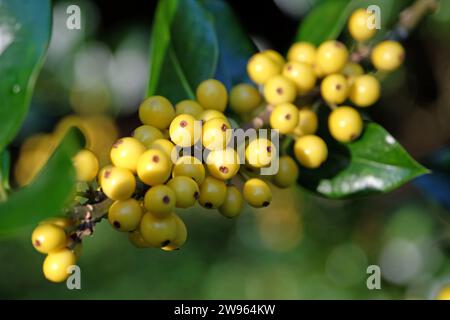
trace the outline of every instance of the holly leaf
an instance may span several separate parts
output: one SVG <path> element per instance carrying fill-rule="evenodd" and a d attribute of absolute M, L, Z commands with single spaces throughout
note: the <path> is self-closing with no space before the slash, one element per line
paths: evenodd
<path fill-rule="evenodd" d="M 361 138 L 351 143 L 345 144 L 336 143 L 328 134 L 321 134 L 326 140 L 329 150 L 329 158 L 320 168 L 311 170 L 302 167 L 300 171 L 299 183 L 310 190 L 328 198 L 340 199 L 355 196 L 389 192 L 417 177 L 430 172 L 414 160 L 396 140 L 386 130 L 376 123 L 367 123 Z"/>
<path fill-rule="evenodd" d="M 194 99 L 196 88 L 201 81 L 214 76 L 218 60 L 218 43 L 213 24 L 213 17 L 198 0 L 160 0 L 155 14 L 150 43 L 150 76 L 148 85 L 147 96 L 156 95 L 161 95 L 165 96 L 174 103 L 184 99 Z"/>
<path fill-rule="evenodd" d="M 35 224 L 44 219 L 53 216 L 61 214 L 63 208 L 74 195 L 75 189 L 75 173 L 71 159 L 75 153 L 81 147 L 80 138 L 81 133 L 76 129 L 70 129 L 49 160 L 46 165 L 31 184 L 11 194 L 6 202 L 0 203 L 0 233 L 9 232 L 25 226 Z"/>
<path fill-rule="evenodd" d="M 11 141 L 18 131 L 27 113 L 37 76 L 42 65 L 50 37 L 51 13 L 51 5 L 50 0 L 37 1 L 33 0 L 2 0 L 0 4 L 0 102 L 0 118 L 2 122 L 0 129 L 0 151 Z"/>

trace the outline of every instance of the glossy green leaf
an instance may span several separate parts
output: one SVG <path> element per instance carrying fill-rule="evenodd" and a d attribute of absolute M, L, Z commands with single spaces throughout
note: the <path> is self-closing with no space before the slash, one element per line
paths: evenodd
<path fill-rule="evenodd" d="M 397 188 L 414 178 L 429 172 L 426 168 L 417 163 L 385 129 L 374 123 L 368 123 L 361 137 L 354 142 L 347 144 L 340 144 L 334 141 L 328 135 L 324 135 L 329 149 L 329 158 L 319 169 L 310 170 L 302 167 L 299 180 L 300 184 L 323 196 L 336 199 L 369 194 L 387 192 Z"/>
<path fill-rule="evenodd" d="M 297 41 L 308 41 L 316 45 L 318 45 L 326 40 L 335 39 L 341 34 L 346 26 L 348 18 L 355 9 L 360 8 L 366 8 L 371 5 L 377 5 L 380 9 L 380 16 L 381 28 L 377 35 L 378 39 L 384 36 L 388 30 L 398 18 L 398 15 L 405 6 L 412 2 L 411 0 L 325 0 L 320 2 L 316 5 L 302 22 L 299 28 L 296 38 Z"/>
<path fill-rule="evenodd" d="M 151 36 L 150 49 L 150 76 L 148 85 L 147 96 L 158 94 L 165 96 L 174 102 L 184 99 L 195 99 L 195 89 L 200 82 L 214 76 L 218 59 L 218 44 L 213 24 L 213 18 L 198 0 L 160 0 L 156 12 Z"/>
<path fill-rule="evenodd" d="M 6 202 L 0 203 L 0 233 L 9 232 L 24 226 L 35 224 L 48 217 L 59 215 L 64 207 L 74 194 L 75 188 L 75 173 L 71 159 L 74 154 L 81 147 L 79 132 L 75 129 L 71 129 L 62 141 L 43 169 L 33 181 L 31 184 L 11 194 Z"/>
<path fill-rule="evenodd" d="M 27 113 L 37 75 L 42 65 L 45 52 L 50 38 L 51 8 L 50 0 L 2 0 L 0 4 L 0 108 L 0 118 L 2 122 L 0 128 L 0 151 L 13 139 L 19 129 Z"/>

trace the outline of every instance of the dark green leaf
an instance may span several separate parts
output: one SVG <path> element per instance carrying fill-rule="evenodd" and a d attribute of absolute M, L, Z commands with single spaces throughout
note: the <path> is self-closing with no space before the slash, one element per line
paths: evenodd
<path fill-rule="evenodd" d="M 235 84 L 250 81 L 247 74 L 246 69 L 247 61 L 256 50 L 254 44 L 242 28 L 229 5 L 224 0 L 205 0 L 204 4 L 214 17 L 214 25 L 219 43 L 219 59 L 215 78 L 223 82 L 229 90 Z"/>
<path fill-rule="evenodd" d="M 161 0 L 158 5 L 155 16 L 151 38 L 150 51 L 150 75 L 147 96 L 158 94 L 165 96 L 174 102 L 184 99 L 195 99 L 195 89 L 200 82 L 214 76 L 218 59 L 218 45 L 211 14 L 196 0 Z"/>
<path fill-rule="evenodd" d="M 0 129 L 0 151 L 13 139 L 26 115 L 37 75 L 41 67 L 50 36 L 51 12 L 50 0 L 20 0 L 2 0 L 0 4 L 0 32 L 1 36 L 0 49 L 0 118 L 2 122 Z"/>
<path fill-rule="evenodd" d="M 302 167 L 299 180 L 302 185 L 313 191 L 330 198 L 345 198 L 358 195 L 364 195 L 391 191 L 416 177 L 430 172 L 414 160 L 410 156 L 402 147 L 387 131 L 377 124 L 368 122 L 362 135 L 357 141 L 347 144 L 340 144 L 335 142 L 326 134 L 325 138 L 329 149 L 329 159 L 319 169 L 311 170 Z"/>
<path fill-rule="evenodd" d="M 1 184 L 0 188 L 2 188 L 5 190 L 9 190 L 10 188 L 9 180 L 10 176 L 10 154 L 8 150 L 4 150 L 4 151 L 0 153 L 0 162 L 1 160 L 0 167 L 0 184 Z"/>
<path fill-rule="evenodd" d="M 75 129 L 71 129 L 65 137 L 60 145 L 51 157 L 46 165 L 31 184 L 10 195 L 7 201 L 0 204 L 0 233 L 8 232 L 27 225 L 35 224 L 44 219 L 51 216 L 59 215 L 64 206 L 74 193 L 75 189 L 75 174 L 71 159 L 80 146 L 79 132 Z"/>

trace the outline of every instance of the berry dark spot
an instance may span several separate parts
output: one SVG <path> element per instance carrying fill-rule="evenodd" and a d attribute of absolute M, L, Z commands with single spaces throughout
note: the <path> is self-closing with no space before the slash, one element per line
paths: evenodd
<path fill-rule="evenodd" d="M 114 221 L 113 224 L 113 226 L 117 229 L 118 229 L 122 226 L 121 225 L 118 221 Z"/>
<path fill-rule="evenodd" d="M 110 170 L 106 170 L 104 173 L 104 178 L 106 179 L 110 177 L 111 173 L 111 171 Z"/>
<path fill-rule="evenodd" d="M 114 148 L 118 148 L 119 145 L 123 143 L 123 140 L 121 139 L 117 141 L 113 144 L 112 148 L 113 147 Z"/>
<path fill-rule="evenodd" d="M 291 115 L 290 114 L 286 114 L 285 117 L 286 120 L 290 120 L 291 119 Z"/>
<path fill-rule="evenodd" d="M 161 243 L 162 248 L 163 247 L 164 247 L 170 244 L 170 240 L 167 240 Z"/>
<path fill-rule="evenodd" d="M 271 146 L 268 146 L 266 149 L 268 153 L 271 153 L 272 149 Z"/>
<path fill-rule="evenodd" d="M 158 163 L 160 159 L 158 158 L 160 157 L 156 155 L 152 157 L 152 161 L 156 163 Z"/>
<path fill-rule="evenodd" d="M 399 60 L 402 61 L 404 60 L 405 56 L 403 53 L 399 55 Z"/>
<path fill-rule="evenodd" d="M 224 123 L 221 127 L 221 129 L 224 133 L 228 128 L 226 124 L 225 124 Z"/>
<path fill-rule="evenodd" d="M 270 205 L 270 202 L 268 201 L 264 201 L 266 202 L 263 202 L 262 206 L 265 207 L 266 207 Z"/>
<path fill-rule="evenodd" d="M 213 207 L 212 203 L 208 202 L 206 202 L 205 205 L 206 208 L 211 209 Z"/>
<path fill-rule="evenodd" d="M 283 94 L 283 89 L 281 88 L 277 88 L 276 91 L 276 93 L 280 95 Z"/>
<path fill-rule="evenodd" d="M 356 134 L 351 134 L 350 139 L 352 141 L 356 139 L 357 138 Z"/>
<path fill-rule="evenodd" d="M 41 242 L 39 240 L 35 240 L 34 245 L 37 247 L 41 246 Z"/>
<path fill-rule="evenodd" d="M 194 198 L 197 199 L 199 198 L 199 192 L 195 191 L 194 194 Z"/>
<path fill-rule="evenodd" d="M 171 201 L 170 200 L 169 196 L 165 195 L 167 196 L 164 196 L 162 200 L 163 200 L 163 203 L 167 204 Z"/>
<path fill-rule="evenodd" d="M 334 43 L 337 48 L 339 48 L 343 47 L 343 44 L 341 42 L 337 41 L 334 42 L 336 43 Z"/>
<path fill-rule="evenodd" d="M 291 71 L 292 69 L 292 65 L 288 65 L 287 68 L 288 71 Z"/>
<path fill-rule="evenodd" d="M 225 166 L 220 166 L 219 169 L 220 172 L 225 174 L 229 172 L 229 169 Z"/>
<path fill-rule="evenodd" d="M 336 90 L 341 90 L 342 86 L 341 84 L 337 84 L 336 86 Z"/>
<path fill-rule="evenodd" d="M 187 121 L 183 120 L 180 122 L 180 127 L 184 128 L 185 127 L 187 126 Z"/>

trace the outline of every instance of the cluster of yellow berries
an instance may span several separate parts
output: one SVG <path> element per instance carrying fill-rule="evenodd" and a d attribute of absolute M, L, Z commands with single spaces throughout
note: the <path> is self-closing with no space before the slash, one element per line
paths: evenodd
<path fill-rule="evenodd" d="M 404 50 L 401 44 L 395 41 L 388 40 L 378 43 L 371 52 L 370 59 L 377 73 L 365 73 L 361 65 L 351 60 L 349 51 L 343 43 L 335 40 L 324 41 L 317 47 L 307 42 L 298 42 L 292 45 L 287 54 L 287 59 L 274 50 L 268 50 L 257 53 L 248 62 L 247 71 L 252 81 L 261 86 L 265 99 L 273 108 L 270 118 L 270 126 L 285 135 L 291 135 L 295 138 L 294 153 L 301 165 L 308 168 L 318 168 L 327 158 L 327 146 L 323 139 L 315 134 L 318 128 L 318 119 L 308 100 L 323 101 L 333 109 L 328 118 L 328 130 L 332 137 L 343 144 L 359 138 L 364 126 L 360 113 L 351 105 L 361 108 L 369 107 L 379 99 L 381 89 L 377 75 L 397 69 L 404 61 Z M 352 13 L 348 23 L 349 34 L 361 45 L 375 35 L 377 29 L 369 27 L 370 13 L 363 9 L 358 9 Z M 248 112 L 247 108 L 241 108 L 239 112 Z"/>

